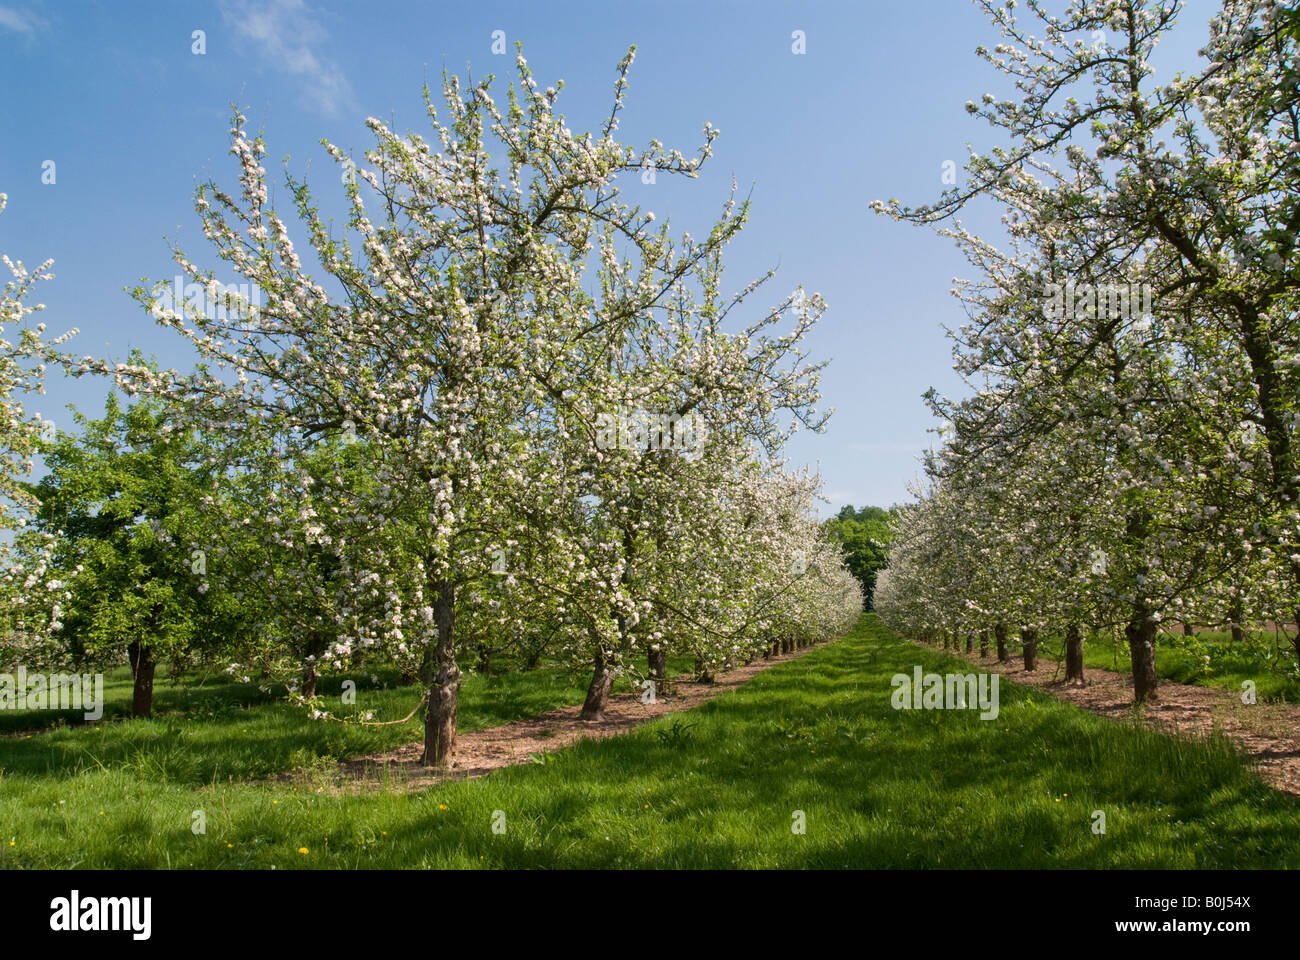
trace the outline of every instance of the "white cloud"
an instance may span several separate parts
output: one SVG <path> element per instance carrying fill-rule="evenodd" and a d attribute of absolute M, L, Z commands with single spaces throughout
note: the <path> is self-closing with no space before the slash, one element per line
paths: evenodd
<path fill-rule="evenodd" d="M 45 22 L 33 14 L 10 7 L 0 6 L 0 28 L 7 29 L 30 35 L 43 26 Z"/>
<path fill-rule="evenodd" d="M 252 0 L 222 0 L 221 9 L 224 21 L 233 27 L 241 38 L 252 41 L 256 48 L 254 54 L 261 62 L 303 79 L 303 99 L 313 108 L 329 116 L 336 116 L 352 98 L 351 87 L 336 64 L 321 57 L 315 50 L 329 37 L 303 0 L 274 0 L 259 3 Z"/>

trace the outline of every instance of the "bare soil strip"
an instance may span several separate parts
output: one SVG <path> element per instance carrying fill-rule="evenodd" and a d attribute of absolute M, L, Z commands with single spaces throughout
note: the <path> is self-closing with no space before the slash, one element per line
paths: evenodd
<path fill-rule="evenodd" d="M 1281 791 L 1300 796 L 1300 705 L 1285 703 L 1242 704 L 1240 691 L 1161 681 L 1157 692 L 1160 702 L 1145 706 L 1141 718 L 1150 729 L 1204 737 L 1217 728 L 1227 735 L 1256 767 L 1262 779 Z M 1063 664 L 1040 658 L 1037 671 L 1024 671 L 1022 659 L 999 664 L 993 656 L 983 660 L 974 654 L 952 654 L 967 663 L 1001 674 L 1014 682 L 1039 689 L 1059 699 L 1113 720 L 1136 720 L 1131 675 L 1094 668 L 1085 668 L 1086 687 L 1065 684 Z M 917 644 L 940 652 L 939 646 Z"/>
<path fill-rule="evenodd" d="M 480 777 L 500 768 L 541 760 L 543 754 L 570 745 L 582 739 L 598 739 L 625 734 L 645 722 L 667 714 L 685 710 L 735 688 L 774 665 L 796 659 L 824 645 L 822 643 L 754 662 L 717 675 L 711 684 L 680 679 L 670 680 L 668 691 L 657 690 L 655 703 L 643 704 L 639 693 L 625 693 L 610 697 L 602 722 L 585 722 L 579 719 L 581 706 L 564 707 L 539 716 L 515 721 L 509 724 L 458 735 L 454 760 L 449 770 L 439 771 L 421 764 L 422 742 L 415 743 L 339 764 L 339 776 L 331 786 L 335 791 L 354 793 L 384 788 L 415 792 L 442 782 Z M 283 774 L 279 780 L 294 780 L 295 774 Z"/>

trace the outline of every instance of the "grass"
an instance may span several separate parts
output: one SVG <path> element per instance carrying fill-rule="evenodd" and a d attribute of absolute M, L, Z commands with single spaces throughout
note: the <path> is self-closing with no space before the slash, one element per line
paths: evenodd
<path fill-rule="evenodd" d="M 905 643 L 868 616 L 844 639 L 761 673 L 742 688 L 618 738 L 585 742 L 477 780 L 447 783 L 420 793 L 390 791 L 343 797 L 303 780 L 293 784 L 241 782 L 232 772 L 267 768 L 290 735 L 274 726 L 222 726 L 222 733 L 166 734 L 153 722 L 128 722 L 142 751 L 109 756 L 87 766 L 72 747 L 33 747 L 44 738 L 96 736 L 62 730 L 0 744 L 0 866 L 124 868 L 824 867 L 1005 867 L 1184 868 L 1300 867 L 1300 803 L 1267 787 L 1241 762 L 1225 739 L 1181 740 L 1109 721 L 1008 683 L 1001 685 L 1001 715 L 983 722 L 974 711 L 896 711 L 890 707 L 890 678 L 919 664 L 928 671 L 952 671 L 957 660 Z M 192 757 L 209 749 L 237 756 L 221 765 Z M 1106 834 L 1093 833 L 1093 811 L 1105 812 Z M 160 753 L 150 739 L 171 735 L 170 747 Z M 45 769 L 24 752 L 41 748 Z M 197 771 L 212 769 L 213 777 L 196 783 Z M 192 831 L 201 810 L 206 833 Z M 791 830 L 802 812 L 806 833 Z M 278 707 L 252 706 L 250 715 Z"/>
<path fill-rule="evenodd" d="M 156 685 L 152 719 L 128 719 L 131 696 L 130 673 L 122 668 L 105 677 L 106 723 L 79 722 L 82 715 L 29 711 L 0 713 L 9 731 L 34 731 L 0 739 L 0 768 L 5 780 L 17 776 L 42 777 L 57 781 L 99 770 L 124 770 L 148 782 L 196 785 L 218 779 L 249 780 L 299 768 L 319 766 L 322 760 L 347 759 L 419 740 L 423 730 L 418 718 L 403 724 L 380 726 L 311 721 L 298 709 L 253 686 L 223 680 L 163 681 Z M 494 676 L 467 674 L 462 684 L 459 710 L 461 730 L 477 730 L 580 702 L 586 690 L 570 675 L 552 666 L 538 670 Z M 340 715 L 372 711 L 376 720 L 402 719 L 419 703 L 420 691 L 415 687 L 395 685 L 396 671 L 380 671 L 357 680 L 355 706 L 342 702 L 342 679 L 323 680 L 319 690 L 328 707 Z"/>

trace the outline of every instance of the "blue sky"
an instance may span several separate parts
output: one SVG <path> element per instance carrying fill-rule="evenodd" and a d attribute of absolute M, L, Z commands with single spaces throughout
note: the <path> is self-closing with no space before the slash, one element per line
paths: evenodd
<path fill-rule="evenodd" d="M 989 129 L 963 111 L 964 102 L 1007 87 L 972 51 L 1000 38 L 967 0 L 796 2 L 769 0 L 626 3 L 533 0 L 405 3 L 308 0 L 131 3 L 0 0 L 0 189 L 10 200 L 0 219 L 0 251 L 32 265 L 52 256 L 56 278 L 38 289 L 50 331 L 79 327 L 75 352 L 118 357 L 138 346 L 168 365 L 188 365 L 190 357 L 175 334 L 157 328 L 122 288 L 175 276 L 168 240 L 231 283 L 205 245 L 191 204 L 194 187 L 210 177 L 232 184 L 236 169 L 228 148 L 229 105 L 236 102 L 268 139 L 268 170 L 281 185 L 280 157 L 326 195 L 339 188 L 339 173 L 318 142 L 324 137 L 359 156 L 370 143 L 363 118 L 377 115 L 401 130 L 426 131 L 419 92 L 427 79 L 436 89 L 443 69 L 510 80 L 513 58 L 491 53 L 493 31 L 520 42 L 538 83 L 567 82 L 560 103 L 575 130 L 595 129 L 608 113 L 616 65 L 632 42 L 638 45 L 619 136 L 637 147 L 654 137 L 691 154 L 706 120 L 722 130 L 706 172 L 689 184 L 624 185 L 632 198 L 698 236 L 726 199 L 732 175 L 754 199 L 750 224 L 729 250 L 728 275 L 733 290 L 778 264 L 778 275 L 752 304 L 758 312 L 801 285 L 826 297 L 830 307 L 810 342 L 811 358 L 832 360 L 823 380 L 824 404 L 838 409 L 823 435 L 797 435 L 787 451 L 794 463 L 819 462 L 831 505 L 903 502 L 933 425 L 920 396 L 930 387 L 958 391 L 942 326 L 964 321 L 950 281 L 970 271 L 953 245 L 928 231 L 898 224 L 869 211 L 874 198 L 918 204 L 938 197 L 944 160 L 963 161 L 967 143 L 991 145 Z M 1156 64 L 1165 69 L 1194 70 L 1213 3 L 1192 0 Z M 35 408 L 64 425 L 67 403 L 97 414 L 107 387 L 103 381 L 68 381 L 56 371 Z M 995 210 L 972 210 L 967 225 L 996 224 Z M 806 53 L 792 52 L 795 30 L 804 31 Z M 194 53 L 196 30 L 203 31 L 205 53 Z M 53 160 L 54 184 L 41 182 Z"/>

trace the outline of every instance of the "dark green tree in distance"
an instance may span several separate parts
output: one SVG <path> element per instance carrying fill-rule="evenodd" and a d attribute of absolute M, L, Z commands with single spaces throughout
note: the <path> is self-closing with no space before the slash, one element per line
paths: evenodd
<path fill-rule="evenodd" d="M 848 569 L 862 583 L 865 610 L 873 610 L 873 599 L 877 573 L 888 565 L 888 549 L 892 536 L 891 520 L 896 513 L 897 507 L 883 508 L 868 505 L 856 510 L 852 505 L 844 505 L 836 516 L 824 521 L 824 527 L 831 538 L 843 546 Z"/>
<path fill-rule="evenodd" d="M 192 432 L 174 429 L 159 405 L 145 401 L 125 408 L 117 396 L 109 395 L 103 418 L 94 421 L 77 413 L 81 436 L 61 433 L 45 452 L 49 473 L 33 488 L 40 502 L 35 525 L 58 538 L 54 561 L 71 593 L 63 618 L 62 640 L 74 662 L 105 665 L 120 663 L 125 652 L 134 675 L 133 716 L 148 716 L 152 710 L 153 677 L 158 660 L 215 648 L 233 633 L 234 612 L 217 591 L 210 591 L 197 504 L 212 483 L 202 463 L 202 445 Z"/>

